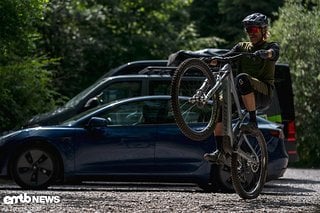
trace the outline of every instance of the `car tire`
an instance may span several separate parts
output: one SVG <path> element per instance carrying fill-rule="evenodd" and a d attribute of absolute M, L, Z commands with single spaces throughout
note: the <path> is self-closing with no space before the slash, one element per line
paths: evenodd
<path fill-rule="evenodd" d="M 198 186 L 205 192 L 216 192 L 220 191 L 219 183 L 216 181 L 216 177 L 215 174 L 216 170 L 215 165 L 211 165 L 210 178 L 208 183 L 198 183 Z"/>
<path fill-rule="evenodd" d="M 233 193 L 235 192 L 232 184 L 231 175 L 231 169 L 229 166 L 225 165 L 214 165 L 214 172 L 215 170 L 214 180 L 219 188 L 220 191 L 222 192 L 229 193 Z"/>
<path fill-rule="evenodd" d="M 199 188 L 200 188 L 205 192 L 217 192 L 219 191 L 219 187 L 214 183 L 212 182 L 210 183 L 198 183 Z"/>
<path fill-rule="evenodd" d="M 50 149 L 44 146 L 36 145 L 28 145 L 30 146 L 25 146 L 17 152 L 17 154 L 13 157 L 11 165 L 11 175 L 14 181 L 20 186 L 25 189 L 45 189 L 57 180 L 59 168 L 59 162 L 57 157 L 55 153 Z"/>

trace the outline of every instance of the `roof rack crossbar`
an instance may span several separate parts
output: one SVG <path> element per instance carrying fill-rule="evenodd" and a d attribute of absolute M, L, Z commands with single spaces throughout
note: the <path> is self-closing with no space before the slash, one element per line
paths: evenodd
<path fill-rule="evenodd" d="M 173 72 L 177 67 L 158 66 L 149 66 L 143 69 L 144 70 L 139 71 L 139 74 L 146 74 L 150 75 L 153 74 L 168 75 L 172 75 Z"/>

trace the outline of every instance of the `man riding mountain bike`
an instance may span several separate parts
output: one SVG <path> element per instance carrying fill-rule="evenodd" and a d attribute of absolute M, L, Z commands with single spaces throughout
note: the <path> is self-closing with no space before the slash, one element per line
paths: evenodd
<path fill-rule="evenodd" d="M 274 80 L 275 64 L 279 57 L 279 45 L 274 42 L 267 42 L 269 34 L 268 29 L 268 17 L 260 13 L 254 13 L 244 18 L 242 22 L 249 38 L 250 42 L 240 42 L 227 53 L 221 56 L 230 56 L 245 52 L 254 53 L 257 57 L 252 58 L 244 57 L 238 61 L 238 71 L 235 82 L 240 98 L 241 105 L 249 112 L 249 120 L 248 124 L 242 125 L 241 130 L 244 131 L 253 133 L 257 130 L 256 109 L 259 108 L 266 108 L 271 102 L 274 86 Z M 212 153 L 206 153 L 203 157 L 212 163 L 221 164 L 225 161 L 225 152 L 223 146 L 223 133 L 222 114 L 220 113 L 214 132 L 217 145 L 217 149 Z M 212 60 L 211 62 L 212 66 L 217 64 L 217 60 Z"/>

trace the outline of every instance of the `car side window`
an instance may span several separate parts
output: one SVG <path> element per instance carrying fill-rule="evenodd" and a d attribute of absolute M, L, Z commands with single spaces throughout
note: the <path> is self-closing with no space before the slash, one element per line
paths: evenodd
<path fill-rule="evenodd" d="M 146 101 L 143 106 L 143 123 L 146 124 L 175 124 L 175 121 L 171 105 L 171 101 L 167 100 L 159 100 L 155 101 Z M 210 119 L 210 108 L 208 107 L 204 107 L 200 109 L 198 107 L 194 107 L 192 103 L 188 102 L 187 98 L 184 104 L 181 105 L 185 106 L 181 109 L 185 111 L 184 116 L 186 117 L 184 118 L 187 122 L 192 123 L 197 123 L 207 121 Z"/>
<path fill-rule="evenodd" d="M 151 80 L 149 84 L 149 91 L 150 95 L 170 95 L 170 87 L 171 81 L 169 80 Z M 192 96 L 197 89 L 200 88 L 200 87 L 203 82 L 203 78 L 199 78 L 193 77 L 195 78 L 186 79 L 183 81 L 181 83 L 180 89 L 181 89 L 180 93 L 182 93 L 179 95 L 186 96 Z"/>
<path fill-rule="evenodd" d="M 109 122 L 108 126 L 133 126 L 137 125 L 160 124 L 175 124 L 175 122 L 169 100 L 147 100 L 145 101 L 137 101 L 133 102 L 125 103 L 117 107 L 110 111 L 103 112 L 95 116 L 107 119 Z M 184 104 L 186 112 L 184 114 L 185 118 L 188 122 L 195 123 L 201 122 L 206 118 L 206 114 L 211 114 L 204 111 L 207 109 L 195 110 L 198 108 L 192 107 L 191 103 L 186 100 L 186 104 Z"/>
<path fill-rule="evenodd" d="M 110 111 L 101 114 L 97 116 L 100 117 L 107 119 L 109 122 L 109 126 L 131 126 L 141 124 L 143 120 L 142 114 L 143 102 L 131 102 L 128 104 L 124 104 Z"/>
<path fill-rule="evenodd" d="M 166 100 L 154 100 L 152 101 L 146 101 L 144 102 L 143 111 L 143 115 L 144 121 L 143 119 L 144 124 L 156 124 L 171 123 L 169 120 L 169 110 L 168 103 L 170 103 Z"/>
<path fill-rule="evenodd" d="M 139 96 L 141 95 L 142 82 L 140 81 L 129 81 L 127 82 L 116 82 L 110 85 L 102 91 L 100 98 L 102 103 L 108 103 L 112 101 L 127 98 Z"/>
<path fill-rule="evenodd" d="M 96 116 L 104 118 L 109 121 L 109 126 L 130 126 L 150 124 L 174 123 L 173 114 L 170 109 L 168 100 L 149 100 L 143 101 L 130 102 L 122 105 L 110 111 L 102 113 Z"/>
<path fill-rule="evenodd" d="M 150 95 L 169 95 L 170 93 L 170 87 L 171 81 L 167 80 L 168 81 L 162 80 L 163 81 L 156 80 L 154 81 L 150 81 L 149 84 L 149 91 Z"/>
<path fill-rule="evenodd" d="M 188 99 L 183 99 L 181 100 L 180 101 L 181 106 L 180 110 L 183 112 L 182 115 L 184 120 L 188 123 L 197 123 L 208 122 L 210 119 L 211 113 L 212 108 L 207 105 L 204 106 L 200 108 L 201 107 L 195 107 L 193 103 L 189 102 Z M 171 112 L 172 114 L 174 113 L 172 112 Z"/>

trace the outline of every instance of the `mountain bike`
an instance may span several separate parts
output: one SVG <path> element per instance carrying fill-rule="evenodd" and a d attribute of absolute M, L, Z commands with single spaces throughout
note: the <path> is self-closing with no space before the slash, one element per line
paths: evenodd
<path fill-rule="evenodd" d="M 200 58 L 190 58 L 181 63 L 174 72 L 171 84 L 172 110 L 176 123 L 184 135 L 193 140 L 198 141 L 204 140 L 213 134 L 220 108 L 222 111 L 222 120 L 224 132 L 224 139 L 223 143 L 226 154 L 226 159 L 224 164 L 230 166 L 232 183 L 235 191 L 244 199 L 252 199 L 258 197 L 262 190 L 266 180 L 268 159 L 266 143 L 263 135 L 260 130 L 253 132 L 246 132 L 241 130 L 241 126 L 247 122 L 248 118 L 248 112 L 242 109 L 240 104 L 239 97 L 237 93 L 233 75 L 232 62 L 243 57 L 257 57 L 251 53 L 242 53 L 234 56 L 226 57 Z M 185 99 L 178 98 L 187 95 L 183 93 L 189 85 L 187 79 L 191 76 L 197 76 L 202 80 L 198 87 L 191 92 L 192 95 Z M 190 119 L 192 112 L 201 111 L 204 115 L 196 119 Z M 210 65 L 211 59 L 216 59 L 221 64 L 218 68 Z M 236 111 L 232 110 L 235 105 Z"/>

